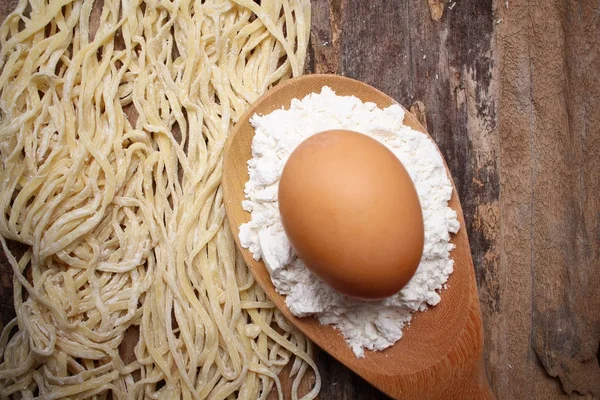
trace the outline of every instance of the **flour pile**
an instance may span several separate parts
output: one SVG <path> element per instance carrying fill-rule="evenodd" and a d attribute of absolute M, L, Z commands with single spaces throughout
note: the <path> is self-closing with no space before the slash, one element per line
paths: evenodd
<path fill-rule="evenodd" d="M 333 324 L 345 338 L 357 357 L 364 357 L 364 350 L 382 350 L 392 345 L 402 337 L 402 329 L 411 319 L 412 313 L 438 304 L 440 300 L 439 292 L 453 270 L 453 262 L 448 256 L 453 247 L 450 241 L 450 233 L 456 233 L 459 228 L 456 213 L 447 205 L 453 191 L 441 156 L 428 136 L 403 124 L 404 110 L 396 104 L 381 110 L 373 103 L 363 103 L 357 97 L 337 96 L 329 87 L 323 87 L 320 93 L 312 93 L 301 100 L 293 99 L 289 110 L 277 110 L 265 116 L 254 115 L 250 122 L 256 130 L 252 145 L 253 158 L 248 162 L 249 178 L 245 190 L 247 200 L 243 202 L 244 209 L 251 213 L 251 221 L 239 227 L 242 246 L 249 249 L 256 260 L 263 259 L 278 292 L 286 296 L 286 304 L 292 313 L 299 317 L 314 316 L 323 324 Z M 294 253 L 282 227 L 279 213 L 277 196 L 279 179 L 285 163 L 292 152 L 305 138 L 328 129 L 349 129 L 368 135 L 387 146 L 403 163 L 415 184 L 423 213 L 425 238 L 423 255 L 415 276 L 398 294 L 380 301 L 361 301 L 339 294 L 312 274 Z"/>

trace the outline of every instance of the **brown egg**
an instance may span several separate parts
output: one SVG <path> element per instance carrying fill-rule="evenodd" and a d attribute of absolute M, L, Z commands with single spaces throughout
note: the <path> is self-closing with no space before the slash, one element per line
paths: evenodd
<path fill-rule="evenodd" d="M 331 130 L 316 134 L 302 142 L 293 152 L 286 163 L 279 184 L 279 208 L 284 229 L 296 253 L 311 271 L 337 291 L 349 296 L 366 299 L 380 299 L 393 295 L 406 285 L 416 271 L 423 251 L 424 235 L 422 211 L 414 185 L 404 166 L 387 147 L 366 135 L 346 130 Z"/>

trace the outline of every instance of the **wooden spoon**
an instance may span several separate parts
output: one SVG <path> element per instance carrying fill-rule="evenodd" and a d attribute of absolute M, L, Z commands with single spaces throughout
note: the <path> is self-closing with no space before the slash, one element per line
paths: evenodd
<path fill-rule="evenodd" d="M 330 326 L 323 326 L 314 317 L 298 318 L 291 314 L 285 303 L 285 298 L 276 292 L 263 262 L 254 260 L 250 252 L 239 245 L 239 225 L 250 221 L 250 215 L 240 207 L 244 197 L 244 186 L 248 179 L 247 162 L 251 157 L 251 143 L 255 132 L 248 120 L 254 113 L 267 114 L 282 107 L 289 108 L 292 98 L 301 98 L 313 92 L 319 92 L 323 86 L 329 86 L 339 95 L 353 95 L 364 101 L 375 102 L 380 108 L 396 103 L 392 98 L 364 83 L 344 77 L 332 75 L 308 75 L 281 83 L 257 100 L 239 120 L 226 146 L 224 160 L 223 185 L 225 206 L 232 231 L 245 260 L 258 282 L 275 304 L 290 321 L 316 344 L 382 391 L 397 399 L 494 399 L 486 377 L 482 361 L 483 343 L 482 324 L 473 264 L 461 206 L 455 189 L 449 204 L 457 213 L 461 228 L 451 241 L 457 246 L 450 254 L 455 263 L 454 270 L 447 283 L 447 289 L 440 292 L 442 300 L 437 306 L 429 308 L 426 312 L 416 313 L 410 325 L 404 328 L 404 337 L 386 350 L 378 352 L 365 351 L 365 358 L 357 358 L 339 333 Z M 404 122 L 416 130 L 427 133 L 413 115 L 407 111 Z"/>

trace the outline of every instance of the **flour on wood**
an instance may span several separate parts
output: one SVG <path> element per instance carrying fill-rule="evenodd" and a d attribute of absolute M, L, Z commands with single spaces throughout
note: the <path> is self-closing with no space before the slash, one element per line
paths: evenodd
<path fill-rule="evenodd" d="M 411 321 L 412 312 L 424 310 L 439 303 L 439 294 L 453 270 L 453 262 L 448 256 L 453 247 L 450 241 L 450 233 L 456 233 L 459 228 L 456 213 L 447 205 L 452 193 L 452 186 L 447 176 L 443 161 L 435 145 L 428 136 L 403 124 L 404 111 L 398 104 L 380 110 L 374 103 L 363 103 L 357 97 L 337 96 L 329 87 L 323 87 L 321 93 L 313 93 L 302 99 L 293 99 L 289 110 L 280 109 L 264 116 L 254 115 L 250 121 L 255 130 L 252 146 L 252 158 L 248 163 L 249 180 L 245 186 L 246 199 L 243 203 L 244 209 L 251 213 L 251 221 L 240 227 L 240 239 L 242 246 L 249 249 L 256 260 L 263 260 L 279 293 L 286 296 L 286 306 L 298 317 L 314 316 L 323 324 L 332 324 L 345 338 L 357 357 L 364 357 L 364 350 L 382 350 L 392 345 L 401 338 L 403 326 Z M 425 238 L 423 255 L 419 267 L 410 282 L 396 295 L 380 301 L 361 301 L 339 294 L 312 274 L 295 254 L 283 230 L 278 209 L 277 191 L 282 169 L 291 152 L 307 137 L 327 129 L 349 129 L 368 135 L 387 146 L 403 163 L 415 184 L 423 211 Z"/>

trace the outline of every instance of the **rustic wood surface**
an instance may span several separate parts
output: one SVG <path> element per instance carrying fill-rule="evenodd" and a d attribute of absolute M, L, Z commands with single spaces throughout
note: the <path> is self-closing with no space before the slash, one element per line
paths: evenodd
<path fill-rule="evenodd" d="M 306 72 L 333 72 L 361 80 L 381 89 L 409 108 L 412 104 L 443 152 L 455 180 L 465 215 L 478 283 L 486 340 L 485 363 L 491 386 L 499 399 L 519 399 L 600 398 L 600 132 L 600 0 L 384 0 L 378 1 L 314 0 L 310 55 Z M 323 352 L 316 357 L 323 379 L 322 399 L 380 399 L 386 398 Z M 13 316 L 10 266 L 0 259 L 0 318 L 5 323 Z M 13 0 L 0 0 L 0 17 L 4 18 L 17 2 Z"/>

